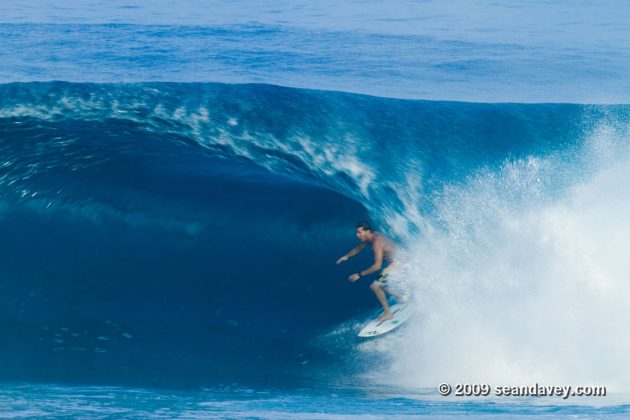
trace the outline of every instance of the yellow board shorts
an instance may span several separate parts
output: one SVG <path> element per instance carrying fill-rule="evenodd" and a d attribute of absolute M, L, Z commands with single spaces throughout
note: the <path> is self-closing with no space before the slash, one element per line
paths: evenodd
<path fill-rule="evenodd" d="M 384 288 L 388 287 L 389 283 L 388 276 L 391 270 L 389 266 L 381 270 L 376 280 L 373 281 L 373 284 L 376 284 Z"/>

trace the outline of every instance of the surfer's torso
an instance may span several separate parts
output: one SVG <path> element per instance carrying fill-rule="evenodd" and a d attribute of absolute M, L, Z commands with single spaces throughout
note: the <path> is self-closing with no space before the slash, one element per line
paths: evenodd
<path fill-rule="evenodd" d="M 372 247 L 374 248 L 378 246 L 382 247 L 383 258 L 390 266 L 394 261 L 396 250 L 396 246 L 391 240 L 379 233 L 375 233 L 374 236 L 375 236 L 372 242 Z"/>

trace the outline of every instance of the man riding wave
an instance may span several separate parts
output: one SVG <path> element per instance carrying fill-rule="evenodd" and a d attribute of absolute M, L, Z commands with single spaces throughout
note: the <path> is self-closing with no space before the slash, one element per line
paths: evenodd
<path fill-rule="evenodd" d="M 377 279 L 373 281 L 370 287 L 383 307 L 384 311 L 377 319 L 380 322 L 394 318 L 385 293 L 401 298 L 402 297 L 389 286 L 387 277 L 394 267 L 394 258 L 396 251 L 396 246 L 392 241 L 382 234 L 374 231 L 368 222 L 362 221 L 357 224 L 356 229 L 356 236 L 362 242 L 352 249 L 346 254 L 338 259 L 336 263 L 339 264 L 358 254 L 369 245 L 371 245 L 374 253 L 374 264 L 367 268 L 349 276 L 347 280 L 354 282 L 363 277 L 379 271 Z M 388 263 L 384 269 L 383 262 Z"/>

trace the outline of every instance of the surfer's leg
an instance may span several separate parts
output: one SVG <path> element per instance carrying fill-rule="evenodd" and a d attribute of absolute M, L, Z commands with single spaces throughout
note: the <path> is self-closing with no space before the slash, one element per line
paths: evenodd
<path fill-rule="evenodd" d="M 385 269 L 383 269 L 377 279 L 378 282 L 384 292 L 395 297 L 398 302 L 406 302 L 408 298 L 405 293 L 398 290 L 390 284 L 389 279 L 389 275 L 392 270 L 393 264 L 389 264 Z"/>
<path fill-rule="evenodd" d="M 390 286 L 386 286 L 384 289 L 385 292 L 399 299 L 402 299 L 402 294 L 394 289 L 394 288 Z"/>
<path fill-rule="evenodd" d="M 383 314 L 376 319 L 382 321 L 388 320 L 393 318 L 393 315 L 389 306 L 385 293 L 382 288 L 378 281 L 374 281 L 370 286 L 377 298 L 381 304 L 384 310 Z"/>
<path fill-rule="evenodd" d="M 397 300 L 397 302 L 405 303 L 408 299 L 408 295 L 395 289 L 389 285 L 385 287 L 384 286 L 384 291 L 388 294 L 394 296 Z"/>

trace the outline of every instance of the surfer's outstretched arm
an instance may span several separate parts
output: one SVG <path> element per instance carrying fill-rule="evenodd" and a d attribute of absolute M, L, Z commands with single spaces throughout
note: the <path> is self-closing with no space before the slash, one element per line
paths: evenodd
<path fill-rule="evenodd" d="M 339 258 L 336 263 L 339 264 L 358 254 L 360 252 L 367 246 L 367 243 L 363 242 L 358 245 L 352 249 L 345 255 Z"/>
<path fill-rule="evenodd" d="M 375 243 L 373 248 L 374 250 L 374 255 L 375 261 L 373 265 L 366 269 L 358 272 L 349 276 L 348 279 L 349 281 L 353 282 L 364 276 L 368 275 L 376 271 L 380 270 L 382 266 L 383 256 L 383 250 L 382 245 L 379 242 Z"/>

